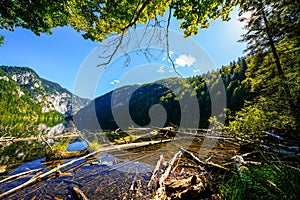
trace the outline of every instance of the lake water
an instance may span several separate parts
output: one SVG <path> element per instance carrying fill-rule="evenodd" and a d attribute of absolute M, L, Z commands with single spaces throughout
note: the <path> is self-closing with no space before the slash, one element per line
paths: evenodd
<path fill-rule="evenodd" d="M 53 198 L 68 199 L 71 197 L 71 189 L 74 185 L 80 188 L 92 199 L 120 199 L 132 194 L 128 193 L 129 189 L 135 180 L 139 180 L 144 189 L 148 182 L 154 167 L 160 155 L 164 155 L 164 163 L 165 165 L 181 147 L 188 149 L 196 155 L 201 151 L 208 151 L 203 159 L 209 158 L 212 162 L 221 163 L 235 155 L 237 148 L 235 145 L 219 140 L 213 148 L 207 144 L 203 143 L 204 138 L 187 135 L 179 135 L 171 142 L 128 150 L 116 150 L 108 152 L 104 152 L 96 156 L 75 163 L 62 170 L 62 174 L 50 177 L 36 184 L 26 188 L 11 196 L 12 199 L 55 199 Z M 29 170 L 42 168 L 42 172 L 46 172 L 59 164 L 65 163 L 71 160 L 46 161 L 45 157 L 45 153 L 47 146 L 42 139 L 28 141 L 10 142 L 1 143 L 1 156 L 0 165 L 7 166 L 6 172 L 1 174 L 0 180 L 8 176 Z M 99 141 L 101 147 L 112 145 L 110 139 L 103 134 L 96 134 L 87 133 L 81 137 L 77 137 L 67 140 L 67 149 L 70 151 L 83 150 L 88 146 L 86 141 Z M 61 135 L 65 130 L 61 124 L 51 128 L 40 124 L 41 129 L 33 129 L 41 132 L 33 131 L 28 135 L 37 137 L 38 133 L 45 135 Z M 28 176 L 14 180 L 15 181 L 0 184 L 0 192 L 6 191 L 19 185 L 30 179 L 34 174 Z M 155 185 L 153 188 L 141 190 L 142 196 L 145 199 L 150 196 L 155 189 Z M 66 139 L 48 139 L 47 142 L 51 145 L 62 142 L 66 142 Z M 182 167 L 177 167 L 174 173 L 190 173 L 189 170 Z M 134 135 L 145 135 L 145 132 L 135 132 Z M 185 163 L 185 157 L 180 160 Z"/>

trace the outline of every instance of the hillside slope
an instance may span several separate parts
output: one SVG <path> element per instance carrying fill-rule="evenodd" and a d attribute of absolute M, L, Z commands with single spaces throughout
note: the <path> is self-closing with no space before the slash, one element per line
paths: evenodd
<path fill-rule="evenodd" d="M 153 119 L 157 121 L 162 120 L 164 124 L 160 124 L 160 126 L 183 126 L 183 123 L 193 127 L 208 128 L 210 118 L 212 114 L 211 98 L 213 94 L 217 99 L 220 91 L 216 88 L 218 84 L 224 86 L 225 92 L 223 101 L 225 105 L 230 111 L 232 116 L 243 107 L 245 100 L 250 100 L 256 95 L 250 92 L 250 86 L 243 82 L 246 78 L 245 73 L 248 65 L 243 57 L 236 62 L 232 62 L 230 66 L 226 66 L 217 71 L 209 72 L 200 76 L 188 78 L 171 78 L 141 85 L 137 85 L 125 86 L 117 89 L 95 99 L 86 107 L 80 110 L 74 117 L 75 123 L 79 129 L 96 129 L 113 130 L 119 128 L 126 129 L 132 126 L 145 126 L 152 123 Z M 165 109 L 161 112 L 152 112 L 151 107 L 155 105 L 159 105 L 156 109 Z M 200 116 L 199 121 L 195 120 L 196 112 L 200 112 Z M 190 105 L 196 97 L 198 108 L 194 105 Z M 180 105 L 181 100 L 189 103 Z M 216 108 L 219 105 L 214 105 L 217 110 L 223 108 Z M 185 122 L 181 121 L 185 116 Z"/>
<path fill-rule="evenodd" d="M 88 104 L 90 100 L 78 97 L 79 96 L 74 95 L 66 89 L 61 87 L 59 84 L 49 81 L 39 77 L 38 74 L 31 69 L 27 67 L 16 67 L 0 66 L 0 69 L 7 73 L 10 77 L 13 80 L 22 88 L 27 91 L 29 95 L 35 103 L 40 105 L 42 107 L 42 111 L 45 112 L 55 110 L 63 114 L 71 115 L 78 111 L 79 109 Z"/>
<path fill-rule="evenodd" d="M 17 83 L 6 73 L 0 69 L 0 120 L 1 124 L 13 124 L 19 121 L 36 121 L 41 118 L 45 118 L 45 115 L 42 111 L 42 107 L 38 104 L 30 97 L 30 93 L 23 88 Z M 53 112 L 46 114 L 47 116 L 51 115 L 52 118 L 54 115 L 59 116 L 59 113 Z"/>

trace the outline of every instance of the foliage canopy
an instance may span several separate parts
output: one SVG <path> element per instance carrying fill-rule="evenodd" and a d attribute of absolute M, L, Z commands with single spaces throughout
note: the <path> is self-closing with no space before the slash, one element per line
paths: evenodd
<path fill-rule="evenodd" d="M 41 33 L 51 33 L 51 28 L 68 25 L 72 26 L 76 30 L 82 33 L 84 38 L 88 38 L 97 41 L 102 41 L 111 34 L 118 34 L 125 33 L 129 28 L 134 27 L 138 24 L 147 24 L 151 20 L 155 21 L 156 27 L 161 25 L 160 17 L 164 16 L 169 8 L 173 16 L 181 22 L 179 27 L 185 30 L 183 35 L 188 36 L 198 33 L 199 27 L 206 28 L 209 26 L 209 19 L 213 20 L 220 17 L 224 20 L 229 20 L 229 14 L 233 7 L 237 4 L 237 0 L 206 0 L 202 1 L 162 0 L 71 0 L 45 1 L 47 0 L 37 1 L 25 1 L 27 0 L 17 1 L 9 0 L 1 3 L 0 10 L 0 29 L 6 29 L 12 31 L 17 27 L 29 29 L 38 35 Z"/>

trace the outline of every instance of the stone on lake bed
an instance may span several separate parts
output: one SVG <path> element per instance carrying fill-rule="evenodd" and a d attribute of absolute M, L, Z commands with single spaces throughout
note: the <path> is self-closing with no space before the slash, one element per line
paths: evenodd
<path fill-rule="evenodd" d="M 98 161 L 93 161 L 92 160 L 91 165 L 99 165 L 101 163 Z"/>
<path fill-rule="evenodd" d="M 5 173 L 7 168 L 7 165 L 1 165 L 0 168 L 0 174 L 3 173 Z"/>

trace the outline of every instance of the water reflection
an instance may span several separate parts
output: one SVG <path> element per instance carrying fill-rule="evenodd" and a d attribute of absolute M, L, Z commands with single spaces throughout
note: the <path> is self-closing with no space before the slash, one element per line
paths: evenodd
<path fill-rule="evenodd" d="M 6 169 L 3 173 L 7 173 L 21 164 L 27 162 L 41 158 L 45 157 L 45 151 L 47 147 L 44 140 L 39 136 L 51 136 L 60 135 L 72 128 L 69 124 L 59 124 L 51 126 L 44 124 L 37 124 L 39 125 L 20 123 L 12 125 L 8 125 L 0 130 L 0 166 Z M 48 144 L 52 145 L 56 142 L 53 139 L 49 138 L 45 140 Z M 25 139 L 22 141 L 17 141 L 21 138 Z"/>
<path fill-rule="evenodd" d="M 74 151 L 83 150 L 87 148 L 87 142 L 77 139 L 76 139 L 69 144 L 68 145 L 67 150 L 70 151 Z"/>

